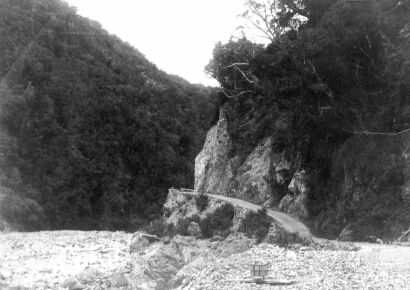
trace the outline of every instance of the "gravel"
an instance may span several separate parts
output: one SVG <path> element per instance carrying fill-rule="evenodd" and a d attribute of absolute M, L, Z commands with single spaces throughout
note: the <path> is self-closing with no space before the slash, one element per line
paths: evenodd
<path fill-rule="evenodd" d="M 244 282 L 251 278 L 247 269 L 251 263 L 271 263 L 270 276 L 266 279 L 281 282 L 291 282 L 294 284 L 283 286 L 277 285 L 274 289 L 410 289 L 410 248 L 388 246 L 372 247 L 364 246 L 360 251 L 330 250 L 293 250 L 269 244 L 260 244 L 246 252 L 232 255 L 228 258 L 218 259 L 213 263 L 208 265 L 200 275 L 193 277 L 185 289 L 273 289 L 268 285 L 260 285 Z M 401 261 L 392 258 L 392 254 L 402 257 Z"/>
<path fill-rule="evenodd" d="M 235 248 L 236 239 L 212 250 L 212 255 L 190 276 L 186 277 L 180 289 L 410 289 L 410 248 L 398 245 L 383 245 L 361 244 L 361 250 L 351 251 L 352 247 L 327 247 L 323 248 L 303 247 L 283 248 L 270 244 L 249 245 L 250 249 L 240 253 Z M 58 289 L 77 289 L 134 289 L 135 281 L 130 280 L 130 272 L 138 270 L 137 255 L 146 255 L 146 252 L 136 253 L 129 253 L 132 234 L 121 232 L 99 232 L 59 231 L 57 232 L 11 233 L 0 233 L 0 289 Z M 259 285 L 250 282 L 249 267 L 253 263 L 270 263 L 270 275 L 267 280 L 279 282 L 277 286 Z M 162 245 L 157 243 L 150 246 L 151 252 Z M 226 251 L 230 244 L 234 251 Z M 220 242 L 212 242 L 213 248 Z"/>

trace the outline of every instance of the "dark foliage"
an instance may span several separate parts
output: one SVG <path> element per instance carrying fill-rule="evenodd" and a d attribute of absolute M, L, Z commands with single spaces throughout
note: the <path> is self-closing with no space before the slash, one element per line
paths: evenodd
<path fill-rule="evenodd" d="M 310 0 L 280 0 L 278 13 L 266 29 L 278 29 L 268 33 L 276 36 L 266 48 L 252 43 L 245 38 L 216 45 L 213 59 L 207 67 L 208 72 L 217 79 L 229 97 L 222 107 L 227 113 L 229 130 L 233 140 L 233 155 L 246 156 L 260 140 L 268 136 L 280 141 L 274 149 L 277 153 L 282 150 L 289 160 L 302 159 L 298 167 L 306 168 L 318 175 L 313 186 L 310 206 L 314 205 L 311 218 L 319 214 L 326 215 L 330 225 L 346 222 L 345 215 L 355 218 L 352 212 L 360 212 L 364 215 L 363 220 L 373 221 L 380 226 L 379 221 L 392 218 L 400 199 L 396 189 L 403 184 L 402 177 L 380 172 L 360 189 L 362 195 L 367 196 L 352 208 L 350 198 L 333 186 L 339 180 L 334 180 L 332 164 L 336 153 L 347 140 L 359 132 L 396 132 L 410 128 L 410 61 L 410 2 L 384 0 L 364 1 Z M 361 162 L 370 173 L 377 167 L 356 158 L 354 168 Z M 250 5 L 259 5 L 260 1 L 249 1 Z M 334 200 L 333 207 L 329 213 L 329 204 Z M 336 232 L 341 232 L 342 226 L 338 225 Z M 373 187 L 384 188 L 380 192 Z"/>
<path fill-rule="evenodd" d="M 241 222 L 239 230 L 244 233 L 250 238 L 256 238 L 258 243 L 262 242 L 268 234 L 271 223 L 271 218 L 268 216 L 265 208 L 261 209 L 256 212 L 252 211 L 247 212 L 246 216 Z"/>
<path fill-rule="evenodd" d="M 203 237 L 208 238 L 212 237 L 215 232 L 220 233 L 224 235 L 228 233 L 229 228 L 233 225 L 233 220 L 235 212 L 234 206 L 230 204 L 226 203 L 218 208 L 212 213 L 208 214 L 204 219 L 200 221 L 200 225 Z"/>
<path fill-rule="evenodd" d="M 198 215 L 194 215 L 188 218 L 180 219 L 179 218 L 176 228 L 176 233 L 183 236 L 188 236 L 188 228 L 191 222 L 195 222 L 199 224 L 200 222 L 200 218 Z"/>
<path fill-rule="evenodd" d="M 208 196 L 204 194 L 198 195 L 195 199 L 196 206 L 200 212 L 201 212 L 206 209 L 207 205 L 208 207 L 209 200 Z"/>
<path fill-rule="evenodd" d="M 17 167 L 21 174 L 22 183 L 35 189 L 37 193 L 32 196 L 44 209 L 52 228 L 76 228 L 86 223 L 93 228 L 105 228 L 111 219 L 123 229 L 128 227 L 128 222 L 136 217 L 155 218 L 159 213 L 169 187 L 193 187 L 193 161 L 202 144 L 214 109 L 210 101 L 211 89 L 189 83 L 179 77 L 167 75 L 146 59 L 139 51 L 103 30 L 99 24 L 76 14 L 76 9 L 58 0 L 42 1 L 38 0 L 0 1 L 0 77 L 3 81 L 0 91 L 2 102 L 9 100 L 3 123 L 16 142 L 7 156 L 7 167 Z"/>

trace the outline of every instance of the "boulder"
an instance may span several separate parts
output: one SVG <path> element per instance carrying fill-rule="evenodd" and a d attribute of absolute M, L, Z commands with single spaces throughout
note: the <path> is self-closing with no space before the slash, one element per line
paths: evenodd
<path fill-rule="evenodd" d="M 109 280 L 107 284 L 107 286 L 114 287 L 126 287 L 129 285 L 129 281 L 125 276 L 123 273 L 114 273 Z"/>
<path fill-rule="evenodd" d="M 215 250 L 216 254 L 223 257 L 227 257 L 233 254 L 235 254 L 243 252 L 247 250 L 254 245 L 254 241 L 253 240 L 248 238 L 242 233 L 234 233 L 230 235 L 226 238 L 226 239 L 220 242 Z"/>
<path fill-rule="evenodd" d="M 59 285 L 63 288 L 65 288 L 69 290 L 78 290 L 86 288 L 83 286 L 85 285 L 81 285 L 77 279 L 73 277 L 69 277 L 62 283 Z"/>
<path fill-rule="evenodd" d="M 168 244 L 159 243 L 147 248 L 143 255 L 134 255 L 132 271 L 126 274 L 126 277 L 130 283 L 128 287 L 134 289 L 172 289 L 173 279 L 184 266 L 201 257 L 207 257 L 210 253 L 209 240 L 199 240 L 194 237 L 176 235 Z"/>
<path fill-rule="evenodd" d="M 310 237 L 306 237 L 302 236 L 297 233 L 292 233 L 285 230 L 281 227 L 276 224 L 277 223 L 272 222 L 268 233 L 265 239 L 266 244 L 267 243 L 276 244 L 282 246 L 286 246 L 290 244 L 297 244 L 308 245 L 313 244 L 313 242 Z"/>
<path fill-rule="evenodd" d="M 203 270 L 209 261 L 207 258 L 203 257 L 199 257 L 197 258 L 180 269 L 173 279 L 172 282 L 172 288 L 176 288 L 186 286 L 189 282 L 190 278 L 194 277 L 202 270 Z"/>
<path fill-rule="evenodd" d="M 103 276 L 103 273 L 97 269 L 95 268 L 87 268 L 75 276 L 79 283 L 84 284 L 90 284 L 94 282 Z"/>
<path fill-rule="evenodd" d="M 191 222 L 188 227 L 187 231 L 189 236 L 192 236 L 197 238 L 202 237 L 202 232 L 200 226 L 197 222 Z"/>
<path fill-rule="evenodd" d="M 180 248 L 176 244 L 172 243 L 165 245 L 158 249 L 149 256 L 146 262 L 146 265 L 144 270 L 144 274 L 154 281 L 156 285 L 155 289 L 168 289 L 172 279 L 178 271 L 182 268 L 185 263 L 184 257 Z"/>
<path fill-rule="evenodd" d="M 146 248 L 152 243 L 161 241 L 161 239 L 156 236 L 138 232 L 133 235 L 131 239 L 130 248 L 130 252 L 138 252 L 143 250 Z"/>
<path fill-rule="evenodd" d="M 130 253 L 137 252 L 141 251 L 148 247 L 150 243 L 149 242 L 145 237 L 139 236 L 132 241 L 130 245 Z"/>
<path fill-rule="evenodd" d="M 224 240 L 225 238 L 222 236 L 218 235 L 215 235 L 209 239 L 211 240 L 209 241 L 214 242 L 219 242 Z"/>

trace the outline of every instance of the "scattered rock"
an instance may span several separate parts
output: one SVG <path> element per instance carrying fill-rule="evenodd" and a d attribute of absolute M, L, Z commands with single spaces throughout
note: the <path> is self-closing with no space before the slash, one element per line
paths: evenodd
<path fill-rule="evenodd" d="M 207 258 L 203 257 L 199 257 L 186 265 L 181 269 L 178 272 L 173 279 L 172 284 L 172 288 L 176 288 L 187 284 L 190 277 L 194 277 L 197 274 L 203 269 L 204 269 L 207 264 L 209 261 Z"/>
<path fill-rule="evenodd" d="M 129 265 L 125 265 L 127 266 L 123 266 L 117 269 L 116 272 L 117 273 L 122 273 L 122 274 L 131 272 L 132 269 L 131 268 Z"/>
<path fill-rule="evenodd" d="M 77 290 L 84 289 L 84 286 L 80 284 L 78 280 L 77 279 L 73 277 L 68 277 L 60 286 L 63 288 L 67 288 L 69 290 Z"/>
<path fill-rule="evenodd" d="M 151 246 L 142 254 L 127 254 L 126 261 L 114 251 L 107 254 L 100 254 L 100 248 L 123 248 L 120 238 L 130 241 L 132 234 L 97 232 L 64 231 L 62 232 L 47 232 L 0 234 L 0 274 L 0 289 L 59 289 L 63 290 L 130 289 L 150 290 L 155 289 L 170 289 L 174 287 L 181 289 L 252 289 L 258 286 L 237 282 L 246 279 L 249 275 L 249 264 L 255 262 L 270 263 L 269 273 L 274 281 L 298 281 L 288 289 L 407 289 L 410 282 L 409 262 L 410 258 L 410 248 L 393 245 L 375 245 L 363 244 L 363 250 L 350 252 L 358 249 L 354 244 L 332 241 L 325 241 L 308 247 L 300 244 L 292 244 L 292 249 L 280 247 L 276 245 L 263 243 L 255 245 L 253 240 L 241 234 L 232 234 L 223 241 L 211 243 L 209 239 L 199 240 L 193 237 L 175 236 L 167 246 L 161 242 Z M 65 279 L 79 267 L 97 261 L 100 265 L 93 269 L 86 269 L 78 275 Z M 24 254 L 20 249 L 11 250 L 16 240 L 26 245 Z M 61 243 L 66 243 L 68 251 L 63 251 L 67 258 L 61 259 Z M 87 274 L 90 279 L 84 279 L 82 284 L 77 278 Z M 52 273 L 38 271 L 44 267 L 52 269 Z M 32 259 L 38 254 L 42 259 Z"/>
<path fill-rule="evenodd" d="M 217 255 L 221 255 L 223 257 L 227 257 L 233 254 L 235 254 L 243 252 L 249 249 L 254 243 L 254 241 L 248 238 L 244 235 L 241 233 L 235 233 L 230 235 L 217 246 L 216 253 Z"/>
<path fill-rule="evenodd" d="M 171 242 L 171 238 L 168 236 L 166 236 L 162 238 L 163 243 L 165 244 L 169 244 Z"/>
<path fill-rule="evenodd" d="M 143 250 L 148 247 L 150 243 L 149 242 L 145 237 L 140 236 L 136 238 L 130 243 L 130 253 L 138 252 Z"/>
<path fill-rule="evenodd" d="M 157 289 L 167 289 L 172 279 L 179 270 L 183 266 L 185 261 L 180 249 L 173 242 L 168 245 L 164 245 L 155 252 L 148 257 L 146 266 L 144 274 L 149 277 L 156 282 Z"/>
<path fill-rule="evenodd" d="M 210 240 L 211 242 L 222 241 L 224 240 L 224 237 L 219 235 L 214 235 L 214 236 L 210 238 Z"/>
<path fill-rule="evenodd" d="M 271 223 L 271 226 L 265 240 L 266 243 L 276 244 L 282 246 L 287 246 L 291 244 L 297 244 L 308 245 L 312 244 L 312 240 L 309 238 L 301 236 L 297 233 L 292 233 L 288 232 L 279 226 L 275 223 Z"/>
<path fill-rule="evenodd" d="M 92 283 L 103 276 L 102 272 L 97 269 L 93 268 L 88 268 L 84 270 L 77 275 L 76 276 L 77 280 L 82 284 L 88 284 Z"/>
<path fill-rule="evenodd" d="M 43 273 L 51 273 L 52 271 L 52 269 L 47 267 L 40 269 L 40 271 L 38 272 Z"/>
<path fill-rule="evenodd" d="M 202 232 L 200 226 L 197 222 L 193 222 L 193 220 L 189 225 L 187 231 L 189 235 L 197 238 L 202 237 Z"/>
<path fill-rule="evenodd" d="M 312 247 L 300 247 L 299 250 L 302 251 L 312 251 L 315 249 Z"/>
<path fill-rule="evenodd" d="M 287 251 L 286 254 L 286 258 L 292 260 L 293 260 L 297 258 L 297 256 L 296 252 L 292 251 Z"/>
<path fill-rule="evenodd" d="M 161 239 L 155 235 L 152 235 L 143 233 L 139 233 L 137 234 L 143 237 L 149 241 L 149 243 L 153 243 L 161 241 Z M 135 235 L 134 233 L 133 238 Z"/>
<path fill-rule="evenodd" d="M 132 236 L 130 246 L 130 252 L 132 253 L 141 251 L 148 247 L 151 243 L 153 243 L 161 241 L 161 240 L 158 236 L 142 233 L 137 232 Z"/>
<path fill-rule="evenodd" d="M 124 274 L 120 273 L 114 273 L 110 279 L 109 284 L 112 287 L 126 287 L 129 285 L 129 281 L 128 280 L 125 276 Z"/>

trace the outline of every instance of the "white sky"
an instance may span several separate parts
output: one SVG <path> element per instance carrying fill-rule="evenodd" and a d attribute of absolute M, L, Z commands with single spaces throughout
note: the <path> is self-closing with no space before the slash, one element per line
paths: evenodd
<path fill-rule="evenodd" d="M 134 46 L 161 69 L 169 73 L 178 75 L 193 83 L 200 83 L 217 86 L 217 82 L 205 75 L 204 68 L 211 58 L 214 45 L 219 41 L 227 42 L 242 20 L 236 16 L 244 11 L 244 0 L 100 0 L 65 0 L 70 4 L 78 8 L 78 14 L 100 22 L 105 29 L 121 38 Z"/>

